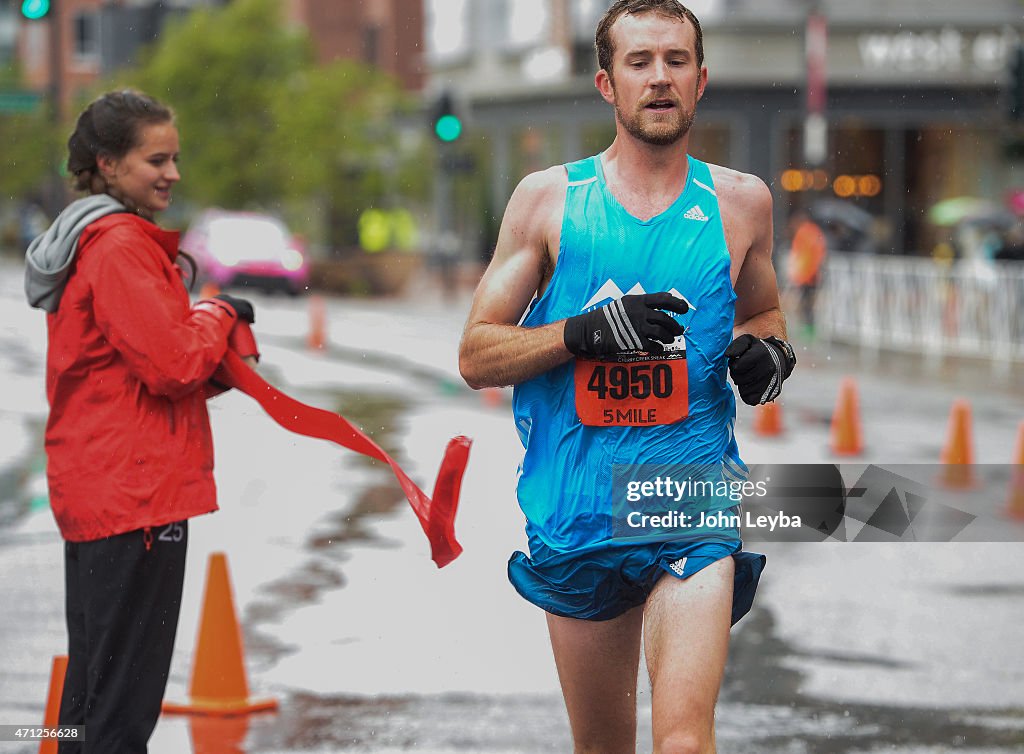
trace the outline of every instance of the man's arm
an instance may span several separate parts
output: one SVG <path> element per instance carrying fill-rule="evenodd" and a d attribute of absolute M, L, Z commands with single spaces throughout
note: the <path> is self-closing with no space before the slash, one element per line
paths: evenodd
<path fill-rule="evenodd" d="M 729 219 L 726 232 L 734 262 L 739 268 L 735 275 L 734 289 L 736 293 L 734 339 L 725 352 L 730 374 L 743 401 L 751 406 L 776 400 L 784 383 L 797 363 L 792 348 L 785 340 L 786 332 L 785 318 L 781 310 L 775 274 L 771 259 L 773 235 L 771 195 L 766 185 L 757 177 L 731 173 L 720 200 L 724 219 Z"/>
<path fill-rule="evenodd" d="M 520 383 L 567 361 L 572 357 L 563 340 L 564 320 L 532 329 L 517 325 L 555 260 L 549 248 L 549 240 L 557 236 L 567 187 L 567 175 L 561 165 L 526 177 L 515 190 L 506 209 L 493 258 L 477 289 L 460 345 L 459 361 L 460 371 L 467 384 L 476 389 Z"/>
<path fill-rule="evenodd" d="M 743 214 L 745 222 L 753 223 L 750 232 L 751 242 L 740 268 L 734 288 L 736 293 L 734 338 L 747 333 L 758 338 L 773 336 L 783 339 L 787 337 L 785 317 L 781 310 L 775 271 L 772 262 L 773 229 L 772 200 L 769 188 L 759 179 L 755 179 L 744 186 L 742 202 L 746 210 Z"/>

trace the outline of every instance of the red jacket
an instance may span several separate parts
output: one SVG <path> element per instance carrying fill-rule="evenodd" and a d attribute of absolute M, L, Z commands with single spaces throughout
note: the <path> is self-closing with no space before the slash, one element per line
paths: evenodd
<path fill-rule="evenodd" d="M 157 526 L 216 510 L 212 439 L 206 405 L 206 383 L 224 355 L 236 315 L 230 308 L 203 302 L 192 309 L 175 260 L 180 234 L 166 231 L 135 215 L 120 213 L 100 218 L 82 232 L 73 269 L 56 312 L 48 315 L 47 394 L 51 409 L 45 435 L 51 505 L 63 537 L 70 541 L 89 541 L 149 526 Z"/>

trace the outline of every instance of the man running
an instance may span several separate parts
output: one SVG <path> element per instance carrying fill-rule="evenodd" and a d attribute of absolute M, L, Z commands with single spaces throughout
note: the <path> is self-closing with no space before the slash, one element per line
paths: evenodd
<path fill-rule="evenodd" d="M 756 177 L 698 161 L 688 155 L 689 131 L 707 80 L 699 21 L 675 0 L 617 0 L 597 26 L 598 91 L 615 110 L 616 138 L 603 154 L 529 175 L 517 187 L 506 210 L 493 259 L 477 290 L 460 349 L 460 370 L 472 388 L 515 384 L 514 419 L 526 450 L 516 491 L 527 520 L 530 554 L 514 553 L 508 576 L 522 596 L 544 609 L 577 753 L 635 751 L 635 700 L 641 639 L 651 680 L 655 752 L 714 752 L 714 709 L 726 659 L 730 626 L 749 610 L 765 558 L 742 550 L 738 530 L 726 515 L 695 537 L 679 524 L 648 538 L 631 536 L 622 505 L 622 480 L 648 469 L 699 469 L 699 476 L 728 483 L 746 476 L 733 436 L 735 403 L 726 370 L 749 405 L 775 400 L 796 362 L 786 336 L 771 259 L 773 233 L 770 190 Z M 706 513 L 735 511 L 735 501 L 715 496 L 702 498 Z M 628 482 L 630 493 L 663 487 L 659 478 Z"/>

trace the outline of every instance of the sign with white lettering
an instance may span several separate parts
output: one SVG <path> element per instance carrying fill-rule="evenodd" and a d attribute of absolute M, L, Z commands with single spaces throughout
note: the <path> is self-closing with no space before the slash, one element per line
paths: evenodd
<path fill-rule="evenodd" d="M 975 33 L 966 33 L 948 26 L 939 30 L 925 31 L 913 30 L 866 32 L 857 36 L 862 66 L 870 71 L 933 72 L 959 72 L 964 71 L 993 72 L 1003 70 L 1008 62 L 1010 53 L 1015 47 L 1021 35 L 1014 28 L 1007 26 L 1002 29 Z"/>

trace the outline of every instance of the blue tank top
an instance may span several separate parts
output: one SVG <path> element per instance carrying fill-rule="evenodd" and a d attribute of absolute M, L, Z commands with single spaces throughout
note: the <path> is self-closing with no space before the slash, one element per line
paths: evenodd
<path fill-rule="evenodd" d="M 576 411 L 573 361 L 517 385 L 513 397 L 514 419 L 525 450 L 517 486 L 519 503 L 527 519 L 527 534 L 559 552 L 587 548 L 613 540 L 613 467 L 619 464 L 681 464 L 719 469 L 724 480 L 744 480 L 747 474 L 734 441 L 735 399 L 726 378 L 728 366 L 723 354 L 732 338 L 735 296 L 730 279 L 730 260 L 714 185 L 707 164 L 690 157 L 685 186 L 671 207 L 644 222 L 629 214 L 607 188 L 599 155 L 566 165 L 568 180 L 559 251 L 552 277 L 543 294 L 533 301 L 521 325 L 535 327 L 581 314 L 627 294 L 671 291 L 687 299 L 692 309 L 679 318 L 685 329 L 689 416 L 673 424 L 654 426 L 588 426 L 581 423 Z"/>

